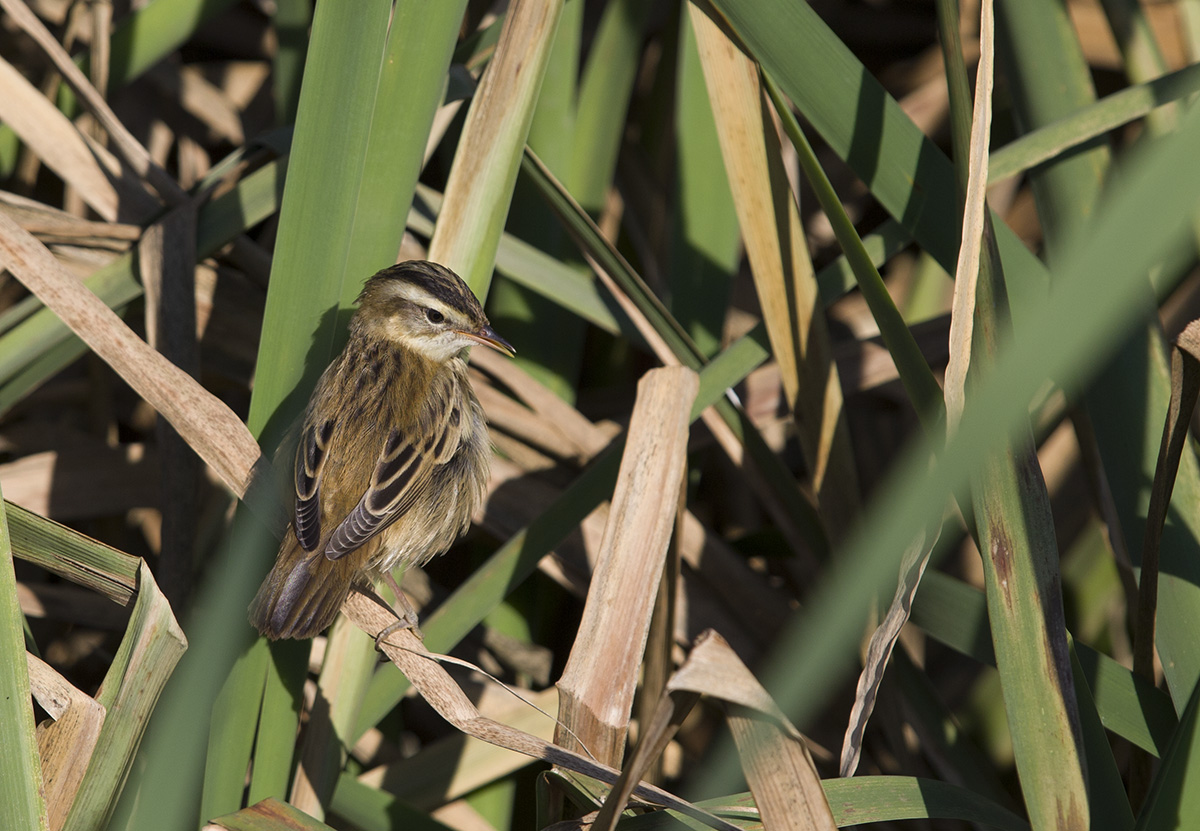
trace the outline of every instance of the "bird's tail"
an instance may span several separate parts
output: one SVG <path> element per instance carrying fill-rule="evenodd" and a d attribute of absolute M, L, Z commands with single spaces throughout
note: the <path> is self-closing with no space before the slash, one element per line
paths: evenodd
<path fill-rule="evenodd" d="M 350 558 L 331 560 L 322 555 L 320 548 L 314 552 L 304 551 L 290 526 L 274 566 L 264 581 L 249 608 L 249 621 L 261 634 L 272 640 L 287 638 L 305 639 L 313 637 L 330 626 L 348 595 L 356 572 Z"/>

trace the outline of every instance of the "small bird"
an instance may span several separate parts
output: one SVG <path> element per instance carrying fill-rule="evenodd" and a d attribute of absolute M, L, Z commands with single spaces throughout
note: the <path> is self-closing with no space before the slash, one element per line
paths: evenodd
<path fill-rule="evenodd" d="M 349 326 L 350 337 L 342 353 L 323 373 L 309 401 L 299 433 L 294 465 L 294 512 L 273 567 L 250 606 L 250 622 L 269 639 L 313 637 L 331 624 L 354 585 L 366 586 L 401 563 L 420 565 L 446 550 L 465 529 L 481 499 L 488 475 L 491 449 L 484 414 L 468 380 L 464 349 L 482 343 L 512 357 L 516 351 L 493 330 L 477 298 L 455 272 L 429 261 L 409 261 L 381 270 L 366 282 Z"/>

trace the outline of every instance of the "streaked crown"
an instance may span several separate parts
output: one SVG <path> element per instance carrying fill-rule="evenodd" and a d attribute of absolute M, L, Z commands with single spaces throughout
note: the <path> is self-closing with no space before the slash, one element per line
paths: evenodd
<path fill-rule="evenodd" d="M 481 305 L 466 283 L 451 270 L 437 263 L 415 260 L 401 263 L 382 270 L 368 280 L 359 296 L 359 307 L 352 324 L 370 335 L 380 336 L 417 351 L 438 362 L 445 362 L 473 344 L 483 344 L 510 355 L 515 351 L 491 327 Z"/>

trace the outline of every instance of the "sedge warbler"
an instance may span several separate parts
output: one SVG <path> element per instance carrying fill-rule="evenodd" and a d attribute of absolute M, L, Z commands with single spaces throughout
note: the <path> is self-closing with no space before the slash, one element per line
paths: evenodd
<path fill-rule="evenodd" d="M 309 638 L 329 627 L 354 585 L 366 585 L 402 563 L 420 565 L 446 550 L 466 528 L 483 494 L 488 475 L 491 450 L 484 413 L 468 380 L 464 349 L 479 343 L 512 356 L 515 350 L 492 329 L 477 298 L 455 272 L 432 262 L 410 261 L 381 270 L 366 282 L 349 326 L 350 337 L 340 356 L 324 371 L 310 399 L 300 430 L 294 464 L 294 512 L 273 567 L 250 606 L 250 621 L 266 638 Z"/>

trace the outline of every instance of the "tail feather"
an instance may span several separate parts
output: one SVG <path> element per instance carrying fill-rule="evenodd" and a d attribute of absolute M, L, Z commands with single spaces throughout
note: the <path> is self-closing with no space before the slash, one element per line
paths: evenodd
<path fill-rule="evenodd" d="M 350 591 L 355 571 L 351 562 L 329 560 L 318 551 L 309 553 L 299 546 L 290 527 L 277 560 L 250 606 L 249 614 L 250 622 L 261 634 L 273 640 L 288 638 L 304 639 L 314 637 L 331 625 Z"/>

